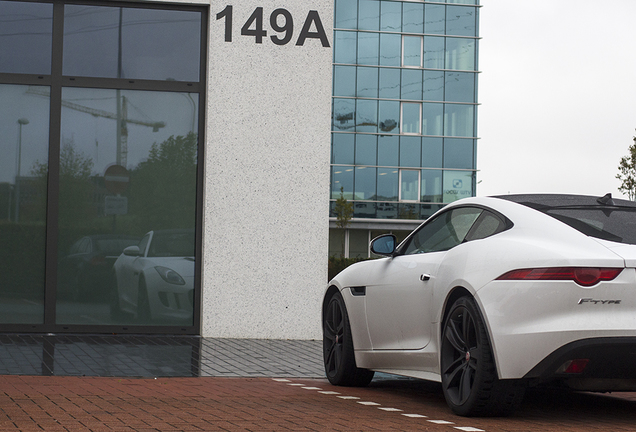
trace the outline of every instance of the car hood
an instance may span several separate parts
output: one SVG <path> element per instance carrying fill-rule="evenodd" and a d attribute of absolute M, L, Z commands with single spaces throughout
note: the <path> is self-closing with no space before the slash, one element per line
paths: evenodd
<path fill-rule="evenodd" d="M 601 244 L 622 258 L 625 262 L 625 266 L 631 268 L 636 268 L 636 245 L 615 242 L 594 238 L 597 242 Z"/>

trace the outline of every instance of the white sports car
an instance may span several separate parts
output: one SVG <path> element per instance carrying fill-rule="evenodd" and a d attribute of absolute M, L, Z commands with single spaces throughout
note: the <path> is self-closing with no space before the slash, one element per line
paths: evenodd
<path fill-rule="evenodd" d="M 435 213 L 397 246 L 393 235 L 383 235 L 371 241 L 371 251 L 386 258 L 355 263 L 336 276 L 328 285 L 322 306 L 324 359 L 326 374 L 330 382 L 337 385 L 367 385 L 378 371 L 441 382 L 447 403 L 457 415 L 509 415 L 519 406 L 527 387 L 558 381 L 576 390 L 603 391 L 636 391 L 636 202 L 613 199 L 610 194 L 603 197 L 564 195 L 517 195 L 461 199 Z"/>
<path fill-rule="evenodd" d="M 151 230 L 142 238 L 138 246 L 126 247 L 113 266 L 114 270 L 113 293 L 110 311 L 115 319 L 121 319 L 122 313 L 135 316 L 138 324 L 149 324 L 153 322 L 169 323 L 177 325 L 192 325 L 193 313 L 193 293 L 195 266 L 195 235 L 193 229 Z"/>

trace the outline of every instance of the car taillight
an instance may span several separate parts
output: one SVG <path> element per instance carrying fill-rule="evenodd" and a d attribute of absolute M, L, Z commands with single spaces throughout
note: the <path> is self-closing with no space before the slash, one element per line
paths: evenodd
<path fill-rule="evenodd" d="M 523 269 L 514 270 L 506 273 L 497 278 L 497 280 L 571 280 L 582 286 L 592 286 L 602 281 L 609 281 L 615 279 L 621 272 L 623 268 L 600 268 L 578 267 L 559 267 L 557 268 L 545 268 Z"/>

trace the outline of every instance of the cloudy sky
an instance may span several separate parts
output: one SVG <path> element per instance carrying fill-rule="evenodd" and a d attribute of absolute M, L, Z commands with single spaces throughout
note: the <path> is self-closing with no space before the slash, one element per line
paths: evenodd
<path fill-rule="evenodd" d="M 620 158 L 626 155 L 636 129 L 636 0 L 606 0 L 602 2 L 587 0 L 481 0 L 480 37 L 479 124 L 477 195 L 537 192 L 603 195 L 610 192 L 616 197 L 623 197 L 618 191 L 621 182 L 615 178 Z"/>

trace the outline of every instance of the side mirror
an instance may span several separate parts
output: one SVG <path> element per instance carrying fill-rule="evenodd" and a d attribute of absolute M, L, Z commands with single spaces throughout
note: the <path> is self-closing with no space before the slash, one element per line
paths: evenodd
<path fill-rule="evenodd" d="M 140 250 L 138 246 L 134 245 L 132 246 L 127 247 L 123 250 L 123 254 L 127 256 L 140 256 Z"/>
<path fill-rule="evenodd" d="M 396 236 L 392 234 L 386 234 L 377 237 L 371 241 L 370 247 L 372 252 L 377 255 L 386 256 L 393 256 L 395 252 L 396 246 Z"/>

